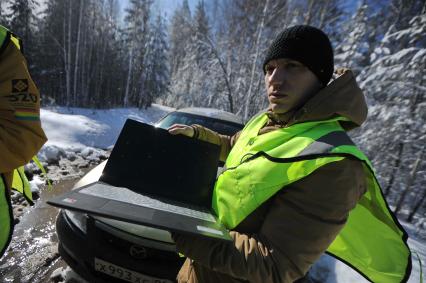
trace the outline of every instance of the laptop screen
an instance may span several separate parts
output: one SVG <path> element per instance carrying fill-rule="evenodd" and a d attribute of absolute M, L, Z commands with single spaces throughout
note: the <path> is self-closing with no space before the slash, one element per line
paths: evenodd
<path fill-rule="evenodd" d="M 125 123 L 102 174 L 100 180 L 114 186 L 125 187 L 135 192 L 148 195 L 155 196 L 206 207 L 211 207 L 211 198 L 219 160 L 220 147 L 216 145 L 181 135 L 172 135 L 166 130 L 129 119 Z"/>

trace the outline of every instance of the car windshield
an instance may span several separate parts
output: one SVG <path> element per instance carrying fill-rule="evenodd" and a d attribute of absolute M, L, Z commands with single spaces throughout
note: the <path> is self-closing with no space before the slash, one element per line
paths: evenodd
<path fill-rule="evenodd" d="M 186 124 L 184 125 L 198 124 L 208 128 L 221 134 L 228 135 L 232 135 L 239 131 L 243 128 L 242 124 L 235 123 L 209 117 L 201 116 L 193 114 L 178 112 L 172 112 L 157 123 L 158 127 L 166 129 L 175 124 Z"/>

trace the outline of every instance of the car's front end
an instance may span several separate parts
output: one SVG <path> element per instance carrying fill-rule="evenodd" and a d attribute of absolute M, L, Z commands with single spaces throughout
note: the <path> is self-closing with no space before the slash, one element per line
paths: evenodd
<path fill-rule="evenodd" d="M 178 271 L 182 264 L 184 259 L 176 253 L 174 243 L 168 231 L 106 218 L 94 216 L 68 210 L 61 210 L 57 218 L 56 224 L 59 241 L 59 253 L 74 271 L 90 282 L 174 282 Z M 203 114 L 204 109 L 196 108 L 190 108 L 172 112 L 159 121 L 155 126 L 166 128 L 176 123 L 183 124 L 199 124 L 213 129 L 221 133 L 230 135 L 244 127 L 238 117 L 224 111 L 208 109 L 211 113 Z M 106 160 L 83 177 L 74 187 L 79 187 L 97 181 L 101 175 L 106 162 Z"/>

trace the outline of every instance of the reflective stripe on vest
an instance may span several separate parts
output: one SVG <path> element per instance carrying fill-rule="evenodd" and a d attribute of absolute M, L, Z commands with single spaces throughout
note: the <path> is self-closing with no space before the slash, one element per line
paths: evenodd
<path fill-rule="evenodd" d="M 6 48 L 9 41 L 12 41 L 16 46 L 22 53 L 22 41 L 16 35 L 11 32 L 6 28 L 4 26 L 0 25 L 0 54 L 2 53 L 5 48 Z"/>
<path fill-rule="evenodd" d="M 17 191 L 22 194 L 30 205 L 34 205 L 33 201 L 31 188 L 28 180 L 25 174 L 24 170 L 24 166 L 22 166 L 14 170 L 13 175 L 12 189 L 16 190 Z"/>
<path fill-rule="evenodd" d="M 35 155 L 32 159 L 33 161 L 36 165 L 41 171 L 42 173 L 41 175 L 45 180 L 49 189 L 52 189 L 52 185 L 50 180 L 47 175 L 47 173 L 41 162 L 39 160 L 37 156 Z"/>
<path fill-rule="evenodd" d="M 214 189 L 212 206 L 221 221 L 230 229 L 234 228 L 260 205 L 286 186 L 307 176 L 322 166 L 349 157 L 354 157 L 362 161 L 367 180 L 368 189 L 357 205 L 350 213 L 346 224 L 326 252 L 341 260 L 356 270 L 367 279 L 374 282 L 399 282 L 407 280 L 411 270 L 411 254 L 407 244 L 407 234 L 389 208 L 382 194 L 369 160 L 353 143 L 340 125 L 339 121 L 349 121 L 345 118 L 339 117 L 325 121 L 319 121 L 296 124 L 289 127 L 258 135 L 259 130 L 266 124 L 268 119 L 264 113 L 253 119 L 247 124 L 226 160 L 226 170 L 219 176 Z"/>
<path fill-rule="evenodd" d="M 6 186 L 6 181 L 2 173 L 1 175 L 0 182 L 0 258 L 2 257 L 6 250 L 11 240 L 13 229 L 14 224 L 13 219 L 13 215 L 9 192 Z"/>
<path fill-rule="evenodd" d="M 27 178 L 24 170 L 24 166 L 22 166 L 14 170 L 13 175 L 12 189 L 16 190 L 17 191 L 22 194 L 30 205 L 34 205 L 31 188 L 30 184 Z M 51 189 L 52 187 L 51 183 L 47 176 L 47 171 L 46 173 L 45 169 L 41 163 L 38 159 L 36 155 L 32 159 L 36 166 L 40 169 L 42 173 L 42 177 L 46 180 L 48 188 Z"/>

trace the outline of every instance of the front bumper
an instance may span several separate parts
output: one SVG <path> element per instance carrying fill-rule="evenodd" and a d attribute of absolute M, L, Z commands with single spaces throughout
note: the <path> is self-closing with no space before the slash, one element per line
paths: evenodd
<path fill-rule="evenodd" d="M 59 253 L 72 269 L 89 282 L 124 282 L 99 272 L 94 269 L 95 258 L 150 276 L 174 281 L 184 259 L 179 257 L 175 252 L 160 250 L 138 245 L 120 238 L 109 233 L 102 229 L 102 224 L 89 216 L 87 223 L 87 234 L 84 233 L 72 223 L 62 210 L 57 217 L 56 226 L 59 242 Z"/>

